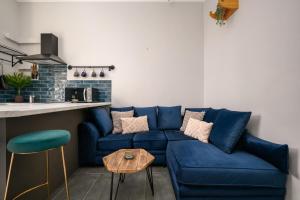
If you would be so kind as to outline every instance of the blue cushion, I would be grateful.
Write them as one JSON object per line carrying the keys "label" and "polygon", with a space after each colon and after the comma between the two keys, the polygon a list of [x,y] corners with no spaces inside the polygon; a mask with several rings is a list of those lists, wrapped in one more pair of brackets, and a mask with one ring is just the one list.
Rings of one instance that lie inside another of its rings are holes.
{"label": "blue cushion", "polygon": [[132,140],[134,136],[134,134],[122,134],[119,133],[115,134],[110,134],[106,136],[101,138],[98,140],[97,149],[101,151],[115,151],[124,148],[132,148]]}
{"label": "blue cushion", "polygon": [[17,153],[28,153],[39,152],[60,147],[66,144],[70,141],[71,137],[70,132],[65,130],[46,130],[42,131],[37,131],[24,134],[15,137],[9,140],[8,145],[7,143],[7,148],[10,152]]}
{"label": "blue cushion", "polygon": [[131,106],[127,106],[129,107],[111,107],[110,110],[111,111],[124,112],[133,110],[133,107]]}
{"label": "blue cushion", "polygon": [[210,108],[186,108],[185,110],[191,111],[194,112],[207,112],[212,109]]}
{"label": "blue cushion", "polygon": [[147,116],[149,128],[151,130],[156,130],[158,128],[157,125],[157,107],[134,107],[134,113],[136,117],[143,116]]}
{"label": "blue cushion", "polygon": [[194,140],[188,140],[184,141],[177,141],[169,142],[167,150],[167,154],[168,164],[171,165],[176,175],[177,181],[182,184],[191,185],[216,186],[236,186],[259,187],[285,188],[286,179],[286,175],[272,165],[262,159],[244,151],[236,151],[231,154],[228,154],[222,151],[213,145]]}
{"label": "blue cushion", "polygon": [[151,150],[165,150],[167,145],[167,140],[165,135],[163,131],[158,131],[158,130],[156,131],[152,131],[136,133],[133,139],[133,144],[134,148],[142,148],[150,151]]}
{"label": "blue cushion", "polygon": [[169,141],[173,141],[188,140],[195,140],[195,139],[186,135],[185,135],[183,131],[173,130],[168,130],[164,132],[166,133],[165,134],[168,140]]}
{"label": "blue cushion", "polygon": [[158,106],[158,127],[162,130],[179,130],[182,124],[181,110],[181,106],[165,107]]}
{"label": "blue cushion", "polygon": [[227,153],[231,153],[238,142],[241,136],[244,131],[249,120],[251,115],[251,112],[242,112],[232,111],[224,109],[220,113],[215,121],[209,138],[212,144],[213,144],[222,150]]}
{"label": "blue cushion", "polygon": [[256,155],[271,163],[282,171],[286,173],[288,173],[288,160],[289,154],[288,145],[282,145],[269,142],[258,138],[251,135],[247,133],[242,138],[242,143],[243,149],[244,149],[248,152]]}
{"label": "blue cushion", "polygon": [[186,199],[190,200],[203,199],[204,196],[206,200],[224,200],[222,199],[231,200],[254,200],[258,199],[258,195],[260,200],[268,200],[266,199],[273,200],[283,200],[285,193],[285,188],[279,188],[257,187],[230,186],[212,186],[194,185],[178,184],[176,176],[175,171],[172,164],[174,160],[170,160],[170,157],[167,157],[167,164],[175,195],[176,195],[177,199]]}
{"label": "blue cushion", "polygon": [[208,196],[208,194],[218,199],[224,197],[230,197],[234,198],[229,200],[241,200],[241,197],[247,196],[250,200],[255,200],[255,197],[260,196],[278,196],[284,196],[285,194],[285,189],[283,188],[277,188],[255,187],[242,187],[236,186],[232,187],[228,186],[198,186],[184,185],[182,184],[178,187],[180,187],[180,194],[183,196],[187,197],[204,196]]}
{"label": "blue cushion", "polygon": [[102,136],[105,136],[111,133],[113,128],[113,124],[109,114],[106,109],[102,108],[96,108],[90,110],[91,121],[95,124],[99,131]]}
{"label": "blue cushion", "polygon": [[215,109],[211,108],[206,111],[208,112],[206,112],[203,120],[206,122],[211,123],[209,122],[215,123],[216,120],[221,111],[225,110],[223,109]]}

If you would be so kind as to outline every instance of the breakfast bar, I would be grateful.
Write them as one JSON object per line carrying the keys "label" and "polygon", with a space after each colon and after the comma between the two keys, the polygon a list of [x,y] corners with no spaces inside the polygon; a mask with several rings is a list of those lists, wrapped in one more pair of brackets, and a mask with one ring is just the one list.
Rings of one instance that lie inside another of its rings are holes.
{"label": "breakfast bar", "polygon": [[[77,125],[86,119],[86,110],[97,107],[109,107],[111,103],[108,102],[104,103],[32,103],[1,103],[0,106],[0,187],[0,197],[3,197],[8,169],[9,166],[10,154],[6,149],[7,142],[15,136],[34,131],[58,129],[68,130],[71,134],[71,140],[69,144],[65,146],[65,156],[68,175],[70,175],[79,167],[78,162],[78,146]],[[44,181],[46,176],[45,171],[46,159],[45,161],[44,155],[17,155],[15,158],[15,162],[12,171],[12,176],[9,189],[9,200],[16,194]],[[49,165],[50,191],[52,192],[60,186],[64,181],[60,155],[58,150],[51,150],[49,157]],[[45,199],[47,196],[47,190],[42,188],[26,195],[26,199]]]}

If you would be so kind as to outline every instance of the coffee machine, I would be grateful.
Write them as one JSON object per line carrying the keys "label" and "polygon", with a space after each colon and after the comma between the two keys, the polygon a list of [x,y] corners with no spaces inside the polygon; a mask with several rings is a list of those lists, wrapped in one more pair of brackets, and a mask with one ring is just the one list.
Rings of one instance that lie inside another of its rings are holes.
{"label": "coffee machine", "polygon": [[93,88],[65,88],[65,100],[66,102],[81,103],[89,103],[96,102],[95,93],[96,95],[97,89]]}

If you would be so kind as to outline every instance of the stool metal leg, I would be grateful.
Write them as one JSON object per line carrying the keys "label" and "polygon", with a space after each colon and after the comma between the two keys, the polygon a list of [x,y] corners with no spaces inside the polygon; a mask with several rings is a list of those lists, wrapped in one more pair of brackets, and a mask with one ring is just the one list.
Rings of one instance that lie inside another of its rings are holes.
{"label": "stool metal leg", "polygon": [[[27,193],[34,190],[44,186],[47,186],[48,199],[50,200],[50,195],[49,176],[49,151],[48,149],[45,153],[46,157],[46,182],[44,182],[44,183],[28,189],[19,194],[12,199],[14,200]],[[67,198],[67,200],[70,200],[68,185],[67,179],[67,175],[65,159],[64,154],[64,149],[65,148],[61,147],[61,151],[62,157],[63,166],[65,182]],[[8,189],[11,176],[12,167],[13,165],[15,153],[12,153],[9,168],[6,186],[4,196],[4,200],[7,200]]]}
{"label": "stool metal leg", "polygon": [[68,185],[67,178],[66,166],[65,162],[64,151],[63,145],[61,148],[62,159],[64,172],[65,184],[66,189],[67,199],[70,200]]}
{"label": "stool metal leg", "polygon": [[8,188],[10,180],[12,167],[14,159],[14,153],[12,153],[10,162],[8,175],[7,180],[6,187],[5,189],[4,200],[8,199],[7,198]]}
{"label": "stool metal leg", "polygon": [[41,184],[28,189],[19,194],[12,199],[15,200],[27,193],[42,187],[47,186],[48,192],[48,199],[50,199],[49,183],[49,159],[48,154],[49,156],[49,150],[47,150],[46,152],[45,150],[46,160],[46,180],[45,182]]}
{"label": "stool metal leg", "polygon": [[50,192],[49,177],[49,150],[47,150],[46,153],[46,179],[48,196],[48,200],[50,200]]}

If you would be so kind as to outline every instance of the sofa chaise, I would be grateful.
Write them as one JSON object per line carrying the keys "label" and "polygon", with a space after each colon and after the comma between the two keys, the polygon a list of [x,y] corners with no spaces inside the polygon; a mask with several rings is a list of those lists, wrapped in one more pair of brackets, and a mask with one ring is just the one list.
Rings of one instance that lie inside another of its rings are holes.
{"label": "sofa chaise", "polygon": [[[138,108],[134,107],[116,108],[111,108],[112,111],[125,111],[134,110],[135,116],[147,115],[150,130],[147,132],[131,134],[111,134],[112,128],[112,120],[108,111],[104,109],[91,109],[89,120],[82,123],[78,126],[79,140],[79,161],[81,166],[101,166],[103,157],[119,149],[126,148],[144,148],[155,156],[154,165],[167,166],[169,171],[175,195],[177,200],[284,200],[286,189],[286,180],[288,172],[288,146],[271,143],[253,136],[245,130],[251,113],[230,111],[226,109],[200,108],[189,108],[185,110],[205,112],[204,121],[214,123],[208,144],[185,135],[180,129],[182,121],[181,106],[173,107],[156,107]],[[232,136],[234,132],[239,134]]]}

